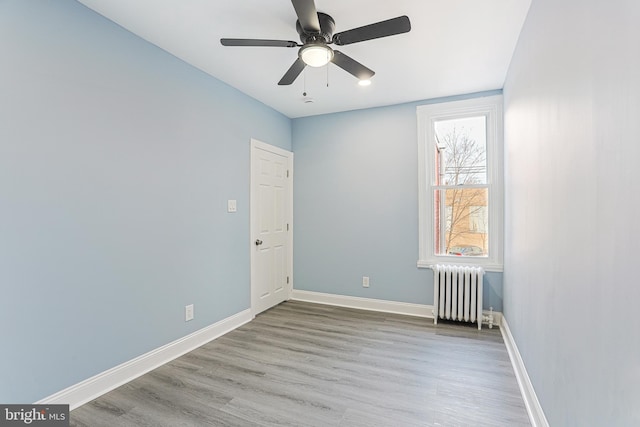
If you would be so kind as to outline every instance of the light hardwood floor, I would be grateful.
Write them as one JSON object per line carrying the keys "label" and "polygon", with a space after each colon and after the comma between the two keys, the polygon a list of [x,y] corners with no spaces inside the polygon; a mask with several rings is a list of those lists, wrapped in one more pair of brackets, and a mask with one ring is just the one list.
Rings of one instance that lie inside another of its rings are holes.
{"label": "light hardwood floor", "polygon": [[251,322],[71,412],[71,426],[320,426],[529,426],[528,416],[499,330],[452,324],[433,325],[433,320],[292,301],[281,304],[259,315]]}

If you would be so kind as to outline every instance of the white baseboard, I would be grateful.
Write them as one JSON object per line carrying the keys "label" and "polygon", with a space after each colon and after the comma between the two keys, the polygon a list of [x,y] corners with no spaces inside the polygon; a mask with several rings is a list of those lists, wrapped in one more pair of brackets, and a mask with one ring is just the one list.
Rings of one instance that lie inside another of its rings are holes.
{"label": "white baseboard", "polygon": [[531,382],[520,354],[512,335],[505,317],[503,315],[500,329],[513,367],[515,372],[516,377],[531,423],[533,427],[549,427],[549,425]]}
{"label": "white baseboard", "polygon": [[138,377],[191,351],[237,328],[253,319],[250,308],[236,314],[156,349],[94,376],[49,396],[35,403],[40,404],[69,404],[72,410]]}
{"label": "white baseboard", "polygon": [[294,289],[291,295],[292,300],[302,301],[344,307],[383,312],[408,315],[429,318],[433,318],[433,306],[409,303],[398,302],[374,299],[340,295],[301,290]]}
{"label": "white baseboard", "polygon": [[[390,301],[358,297],[348,296],[293,289],[290,299],[301,301],[352,308],[391,313],[429,318],[433,319],[433,305],[428,305]],[[502,313],[493,311],[494,325],[499,326],[502,318]],[[485,310],[483,314],[488,316],[490,312]]]}

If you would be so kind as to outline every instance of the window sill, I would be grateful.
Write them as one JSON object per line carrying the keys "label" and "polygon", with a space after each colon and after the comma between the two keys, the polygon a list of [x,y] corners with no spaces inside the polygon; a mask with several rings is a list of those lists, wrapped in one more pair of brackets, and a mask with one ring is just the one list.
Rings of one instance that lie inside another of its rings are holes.
{"label": "window sill", "polygon": [[496,272],[503,273],[503,265],[484,259],[468,257],[464,258],[458,257],[443,257],[438,259],[426,260],[418,260],[417,265],[418,268],[432,268],[435,264],[452,265],[471,265],[483,267],[486,272]]}

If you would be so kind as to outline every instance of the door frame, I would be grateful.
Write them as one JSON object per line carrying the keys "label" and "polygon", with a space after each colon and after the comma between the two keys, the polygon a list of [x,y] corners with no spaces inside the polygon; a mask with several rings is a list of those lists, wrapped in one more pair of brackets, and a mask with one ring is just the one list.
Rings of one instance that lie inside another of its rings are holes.
{"label": "door frame", "polygon": [[259,203],[259,199],[256,190],[257,178],[254,173],[254,153],[258,149],[270,152],[285,157],[287,162],[287,177],[288,193],[286,215],[286,220],[288,225],[287,242],[287,259],[288,267],[287,276],[289,279],[285,289],[285,300],[290,300],[293,288],[293,160],[294,156],[293,152],[274,146],[253,138],[251,138],[250,145],[250,232],[249,241],[250,254],[251,310],[252,316],[256,315],[255,299],[254,298],[256,293],[255,288],[257,269],[255,253],[255,241],[258,235],[258,212],[257,207]]}

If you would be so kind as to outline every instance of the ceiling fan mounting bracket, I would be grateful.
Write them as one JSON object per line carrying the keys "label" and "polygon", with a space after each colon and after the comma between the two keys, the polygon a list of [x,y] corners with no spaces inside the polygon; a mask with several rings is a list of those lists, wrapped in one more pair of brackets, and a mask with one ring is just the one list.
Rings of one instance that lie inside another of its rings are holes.
{"label": "ceiling fan mounting bracket", "polygon": [[318,20],[320,24],[320,32],[311,33],[305,32],[298,19],[296,22],[296,30],[298,33],[303,44],[314,43],[323,43],[328,44],[332,42],[332,37],[335,30],[335,20],[329,15],[318,11]]}

